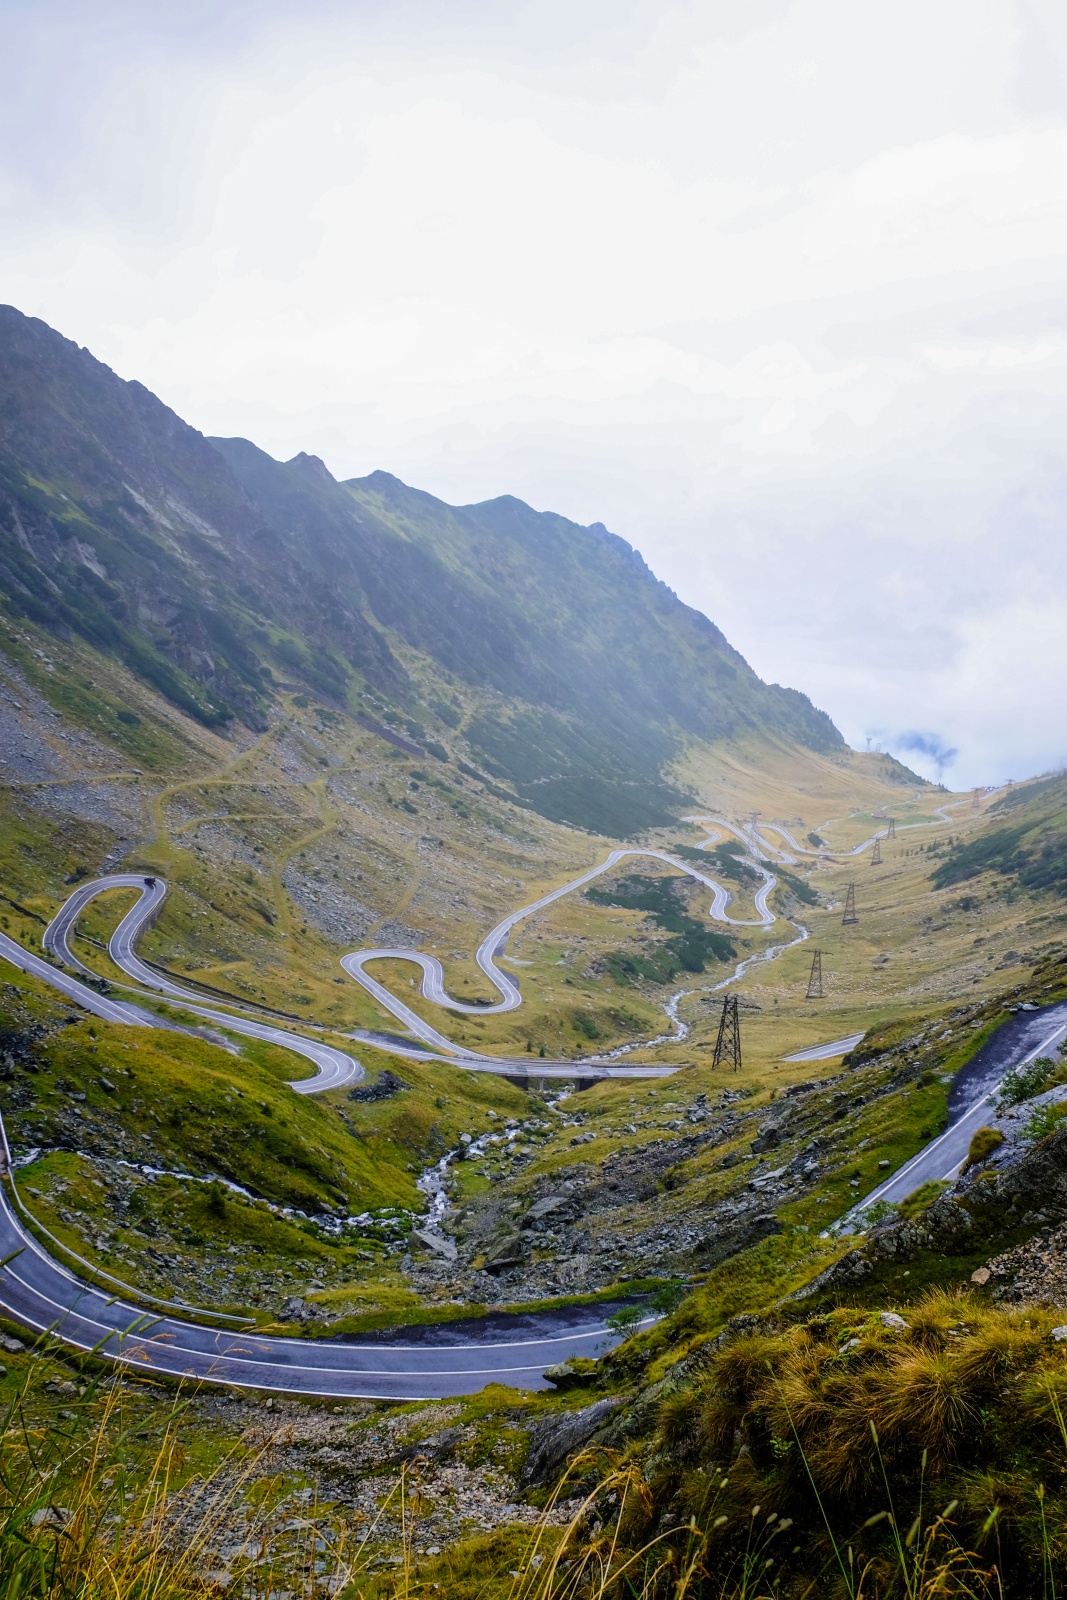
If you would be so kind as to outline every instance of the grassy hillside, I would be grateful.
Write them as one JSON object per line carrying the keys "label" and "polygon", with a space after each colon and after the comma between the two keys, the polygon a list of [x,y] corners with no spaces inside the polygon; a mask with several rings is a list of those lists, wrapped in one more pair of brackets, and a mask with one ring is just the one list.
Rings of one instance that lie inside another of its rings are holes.
{"label": "grassy hillside", "polygon": [[[144,1292],[323,1336],[504,1308],[658,1293],[668,1318],[538,1398],[498,1390],[456,1406],[332,1408],[200,1396],[183,1417],[188,1462],[158,1479],[140,1444],[168,1435],[161,1390],[91,1390],[92,1363],[13,1349],[0,1388],[37,1440],[84,1428],[67,1463],[117,1451],[107,1404],[131,1407],[134,1456],[159,1495],[235,1451],[211,1550],[226,1590],[259,1507],[292,1593],[305,1581],[288,1534],[358,1543],[351,1594],[626,1594],[841,1594],[1036,1593],[1062,1581],[1061,1350],[1055,1243],[1066,1149],[1055,1101],[1020,1115],[1022,1158],[1040,1168],[1034,1196],[1020,1204],[990,1177],[887,1219],[896,1253],[868,1257],[830,1226],[944,1126],[952,1083],[990,1033],[1015,1011],[1067,997],[1063,777],[974,800],[937,791],[888,757],[851,752],[802,697],[762,684],[710,623],[672,597],[622,541],[507,500],[452,509],[382,474],[340,485],[311,457],[280,465],[242,441],[208,441],[45,327],[0,314],[0,928],[31,949],[76,882],[117,866],[164,877],[169,893],[142,951],[219,1005],[262,1006],[355,1052],[367,1072],[358,1088],[303,1099],[287,1086],[308,1064],[175,1006],[149,1002],[178,1032],[98,1024],[10,967],[0,973],[0,1100],[28,1209],[60,1249]],[[450,1014],[418,997],[410,963],[381,961],[374,975],[459,1045],[525,1063],[611,1053],[677,1070],[669,1079],[533,1086],[392,1053],[399,1025],[339,968],[342,953],[374,945],[436,953],[450,992],[468,1002],[495,1000],[474,951],[498,919],[589,870],[622,842],[670,852],[728,886],[733,927],[709,918],[710,892],[657,858],[634,856],[515,927],[502,960],[520,982],[523,1006],[504,1015]],[[554,1426],[607,1400],[614,1422],[573,1469],[589,1508],[551,1508],[567,1449],[537,1483],[518,1475]],[[122,983],[105,944],[132,895],[120,890],[95,901],[78,926],[77,953],[105,982]],[[450,1261],[419,1239],[420,1175],[450,1151]],[[753,900],[761,878],[734,831],[753,818],[764,839],[788,850],[762,927]],[[742,1070],[710,1066],[724,991],[741,998]],[[847,1058],[786,1059],[853,1033],[864,1037]],[[934,1493],[938,1510],[906,1541],[899,1533]],[[823,997],[806,998],[814,950],[822,955]],[[66,1522],[34,1521],[31,1546]],[[848,854],[881,831],[881,852]],[[841,922],[850,886],[859,920]]]}
{"label": "grassy hillside", "polygon": [[713,624],[656,581],[636,551],[598,525],[586,529],[508,498],[468,508],[451,508],[383,473],[341,485],[311,456],[279,464],[244,440],[204,440],[139,384],[125,382],[44,324],[0,307],[0,595],[9,617],[28,618],[60,637],[77,636],[124,663],[136,676],[207,727],[265,729],[280,683],[292,683],[330,706],[382,719],[433,758],[465,760],[542,815],[620,836],[665,821],[686,798],[664,772],[688,735],[715,740],[748,729],[773,730],[814,749],[840,748],[840,734],[799,692],[763,684]]}
{"label": "grassy hillside", "polygon": [[988,815],[1000,824],[983,831],[978,837],[955,844],[936,865],[931,880],[939,889],[983,879],[991,884],[990,874],[996,874],[1004,887],[1067,896],[1067,776],[1058,774],[1019,786],[995,800]]}

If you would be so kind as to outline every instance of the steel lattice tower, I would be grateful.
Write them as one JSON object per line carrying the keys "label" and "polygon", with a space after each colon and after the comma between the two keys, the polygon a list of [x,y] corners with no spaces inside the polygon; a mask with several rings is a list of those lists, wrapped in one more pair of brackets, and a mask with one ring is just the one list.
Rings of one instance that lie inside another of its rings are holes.
{"label": "steel lattice tower", "polygon": [[871,859],[871,866],[882,864],[881,843],[881,837],[875,839],[873,851]]}
{"label": "steel lattice tower", "polygon": [[888,825],[886,836],[888,840],[896,837],[896,818],[888,818]]}
{"label": "steel lattice tower", "polygon": [[855,883],[851,882],[848,886],[842,921],[842,925],[855,925],[858,921],[855,902]]}
{"label": "steel lattice tower", "polygon": [[816,949],[813,953],[812,965],[807,988],[806,999],[824,998],[822,967],[822,953],[820,949]]}
{"label": "steel lattice tower", "polygon": [[724,998],[712,1064],[714,1068],[730,1063],[735,1071],[741,1071],[741,1052],[738,1003],[737,996],[728,994]]}

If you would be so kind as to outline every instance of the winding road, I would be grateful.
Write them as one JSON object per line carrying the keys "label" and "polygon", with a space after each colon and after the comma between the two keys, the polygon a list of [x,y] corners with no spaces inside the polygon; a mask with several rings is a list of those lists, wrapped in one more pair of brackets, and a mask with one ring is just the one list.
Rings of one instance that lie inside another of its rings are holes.
{"label": "winding road", "polygon": [[[469,1334],[450,1343],[446,1327],[431,1340],[419,1329],[414,1342],[305,1340],[264,1335],[252,1329],[221,1329],[179,1316],[145,1313],[145,1296],[101,1273],[116,1290],[99,1290],[56,1261],[22,1222],[13,1166],[0,1119],[0,1286],[0,1311],[30,1330],[51,1333],[73,1348],[96,1353],[137,1371],[236,1387],[321,1397],[420,1400],[474,1393],[492,1381],[526,1389],[545,1389],[544,1367],[568,1358],[601,1353],[619,1340],[597,1317],[575,1323],[573,1312],[563,1318],[564,1332],[543,1331],[551,1317],[516,1318],[528,1336],[482,1340]],[[297,1092],[319,1091],[351,1081],[363,1071],[346,1053],[285,1030],[201,1005],[201,997],[148,968],[135,954],[134,941],[167,892],[161,880],[121,874],[80,886],[46,929],[42,943],[58,959],[91,978],[68,942],[79,916],[93,896],[114,889],[136,889],[140,895],[113,935],[108,948],[117,965],[140,984],[181,1003],[183,1009],[237,1031],[284,1045],[317,1063],[317,1076],[291,1085]],[[0,957],[47,983],[92,1014],[110,1022],[165,1028],[174,1026],[129,1001],[115,1000],[0,934]],[[188,1308],[189,1318],[222,1321],[217,1313]]]}
{"label": "winding road", "polygon": [[[508,915],[487,934],[476,951],[476,963],[502,997],[496,1004],[472,1004],[454,999],[446,992],[442,966],[435,957],[404,948],[379,948],[350,953],[341,958],[342,967],[420,1040],[436,1049],[455,1052],[458,1047],[366,971],[366,963],[382,959],[405,960],[422,970],[421,993],[426,1000],[456,1012],[483,1016],[515,1010],[523,1003],[518,981],[497,965],[497,958],[504,958],[508,937],[517,924],[601,876],[623,860],[636,857],[659,860],[690,876],[712,891],[713,899],[707,914],[711,919],[736,927],[769,927],[778,919],[767,907],[767,898],[778,881],[766,868],[758,867],[764,879],[753,899],[758,918],[752,921],[733,918],[726,912],[733,895],[713,878],[667,852],[653,849],[616,849],[603,862],[532,903]],[[631,1074],[639,1069],[618,1069],[597,1065],[597,1075],[611,1075],[621,1070]],[[466,1051],[465,1060],[493,1061],[497,1059]],[[539,1062],[535,1073],[542,1074]]]}
{"label": "winding road", "polygon": [[[447,1327],[436,1333],[440,1343],[315,1340],[266,1336],[252,1329],[222,1330],[181,1318],[148,1314],[132,1300],[93,1288],[53,1260],[16,1216],[5,1186],[0,1193],[0,1311],[19,1324],[38,1333],[49,1332],[77,1350],[91,1351],[138,1372],[236,1387],[328,1398],[366,1398],[395,1401],[443,1398],[474,1393],[493,1382],[526,1389],[548,1388],[544,1367],[571,1357],[599,1354],[618,1342],[618,1336],[596,1319],[554,1335],[537,1332],[537,1317],[529,1336],[485,1342],[466,1336],[461,1342],[447,1343]],[[1,1130],[0,1165],[11,1184],[10,1159]]]}
{"label": "winding road", "polygon": [[[93,1351],[131,1368],[182,1379],[325,1397],[360,1397],[390,1400],[428,1399],[476,1392],[492,1381],[529,1389],[547,1387],[543,1368],[568,1357],[593,1355],[619,1341],[597,1318],[551,1335],[535,1327],[529,1337],[485,1341],[469,1337],[452,1344],[444,1333],[434,1342],[355,1342],[273,1338],[251,1330],[224,1330],[179,1316],[146,1313],[138,1292],[107,1278],[119,1292],[97,1289],[54,1260],[21,1219],[13,1166],[0,1119],[0,1260],[0,1310],[26,1328],[50,1332],[75,1348]],[[137,956],[136,940],[161,907],[167,889],[159,877],[118,873],[77,887],[43,933],[43,948],[65,971],[0,933],[0,957],[51,986],[91,1014],[113,1023],[160,1028],[178,1027],[132,1001],[101,993],[70,943],[79,918],[94,897],[115,890],[136,890],[137,896],[107,945],[112,962],[143,990],[179,1003],[183,1010],[236,1032],[282,1045],[314,1062],[316,1075],[290,1084],[297,1093],[313,1093],[353,1082],[363,1074],[360,1064],[344,1051],[265,1022],[203,1004],[203,996],[155,970]],[[523,1002],[517,981],[497,965],[514,925],[632,856],[653,856],[698,880],[713,892],[711,916],[729,923],[730,892],[712,878],[662,851],[616,850],[599,865],[502,920],[483,940],[477,952],[478,965],[502,996],[495,1006],[474,1006],[448,996],[440,962],[419,952],[388,949],[358,952],[343,959],[344,968],[417,1037],[454,1055],[457,1048],[364,971],[365,962],[381,958],[413,960],[422,970],[423,994],[433,1003],[461,1012],[511,1011]],[[529,1070],[546,1077],[553,1068],[570,1076],[662,1076],[671,1068],[539,1063]],[[764,881],[756,895],[757,920],[744,926],[769,926],[777,919],[765,903],[777,880],[762,868]],[[520,1064],[467,1054],[457,1063],[510,1073]],[[189,1317],[219,1322],[219,1315],[189,1307]]]}
{"label": "winding road", "polygon": [[[117,1284],[118,1294],[95,1288],[55,1261],[22,1222],[10,1153],[0,1120],[0,1310],[26,1328],[50,1332],[74,1348],[98,1353],[136,1371],[238,1387],[323,1397],[404,1400],[441,1398],[476,1392],[492,1381],[532,1390],[546,1387],[544,1367],[570,1357],[597,1354],[619,1340],[597,1319],[549,1335],[533,1320],[528,1336],[490,1341],[466,1335],[450,1343],[447,1330],[406,1342],[281,1339],[247,1328],[237,1332],[204,1325],[219,1315],[189,1307],[189,1317],[146,1313],[135,1291]],[[176,1027],[132,1001],[115,999],[80,980],[93,977],[69,943],[80,915],[95,896],[116,889],[136,890],[139,898],[122,919],[108,945],[111,960],[145,992],[179,1002],[185,1011],[235,1032],[282,1045],[315,1063],[316,1075],[290,1084],[297,1093],[313,1093],[355,1082],[364,1071],[354,1057],[333,1046],[253,1018],[205,1005],[202,996],[149,967],[136,953],[136,939],[161,906],[167,887],[161,878],[115,873],[77,887],[45,931],[43,946],[64,971],[0,933],[0,957],[55,988],[90,1013],[110,1022],[139,1026]],[[445,1052],[457,1065],[513,1073],[520,1065],[459,1050],[364,970],[375,959],[404,959],[421,968],[423,997],[446,1009],[482,1015],[515,1010],[523,1001],[517,979],[496,965],[516,924],[630,857],[649,857],[667,863],[713,891],[709,917],[732,926],[769,927],[778,920],[766,903],[778,879],[764,866],[755,899],[756,921],[743,922],[727,914],[732,895],[722,884],[666,852],[620,848],[599,865],[500,921],[483,940],[476,955],[479,967],[502,998],[495,1005],[475,1006],[449,997],[437,958],[410,950],[375,949],[345,955],[342,967],[417,1038]],[[660,1076],[672,1068],[627,1068],[539,1062],[525,1069],[533,1075]],[[701,817],[741,838],[757,857],[762,854],[755,831]]]}
{"label": "winding road", "polygon": [[[312,1061],[318,1069],[314,1077],[289,1082],[296,1093],[307,1094],[344,1087],[364,1077],[364,1068],[354,1057],[332,1046],[258,1020],[204,1006],[203,997],[162,976],[137,957],[133,943],[148,922],[155,916],[167,892],[163,879],[130,874],[119,874],[90,881],[75,890],[42,935],[42,947],[65,965],[90,977],[94,976],[71,949],[69,941],[81,913],[93,898],[112,889],[135,889],[140,898],[125,915],[109,941],[108,951],[115,965],[142,986],[182,1003],[185,1010],[240,1034],[282,1046]],[[82,985],[74,995],[68,985],[56,985],[96,1014],[108,1020],[167,1027],[163,1021],[138,1007],[105,999]],[[57,976],[54,968],[37,960],[35,975],[54,983]],[[12,959],[8,951],[0,945],[0,954]]]}

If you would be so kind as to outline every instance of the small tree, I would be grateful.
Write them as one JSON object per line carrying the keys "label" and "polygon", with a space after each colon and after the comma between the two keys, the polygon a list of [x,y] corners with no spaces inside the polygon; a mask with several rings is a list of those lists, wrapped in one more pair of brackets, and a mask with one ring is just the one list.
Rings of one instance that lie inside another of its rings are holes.
{"label": "small tree", "polygon": [[662,1316],[669,1316],[675,1311],[688,1292],[686,1284],[681,1283],[670,1283],[662,1286],[651,1296],[651,1303],[652,1309]]}
{"label": "small tree", "polygon": [[636,1305],[623,1308],[606,1318],[606,1326],[619,1336],[623,1341],[631,1338],[637,1331],[642,1320],[642,1309]]}

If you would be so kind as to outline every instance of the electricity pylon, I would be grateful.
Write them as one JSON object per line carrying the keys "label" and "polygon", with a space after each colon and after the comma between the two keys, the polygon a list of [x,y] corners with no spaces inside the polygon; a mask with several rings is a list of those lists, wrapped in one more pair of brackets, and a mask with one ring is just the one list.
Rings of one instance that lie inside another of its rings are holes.
{"label": "electricity pylon", "polygon": [[718,1033],[713,1059],[713,1069],[725,1064],[731,1064],[734,1071],[741,1071],[741,1050],[739,1026],[738,1000],[736,996],[727,994],[724,998]]}
{"label": "electricity pylon", "polygon": [[851,882],[848,886],[842,921],[842,925],[855,925],[858,921],[855,902],[855,883]]}
{"label": "electricity pylon", "polygon": [[880,836],[875,839],[873,851],[871,859],[871,866],[882,864],[881,845],[881,839]]}
{"label": "electricity pylon", "polygon": [[972,798],[972,811],[977,811],[979,808],[980,797],[983,791],[980,787],[976,787],[973,791]]}
{"label": "electricity pylon", "polygon": [[822,953],[820,949],[816,949],[813,953],[812,965],[806,995],[807,999],[824,998],[822,971]]}
{"label": "electricity pylon", "polygon": [[887,839],[893,839],[896,835],[896,818],[888,818]]}

